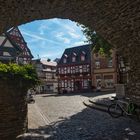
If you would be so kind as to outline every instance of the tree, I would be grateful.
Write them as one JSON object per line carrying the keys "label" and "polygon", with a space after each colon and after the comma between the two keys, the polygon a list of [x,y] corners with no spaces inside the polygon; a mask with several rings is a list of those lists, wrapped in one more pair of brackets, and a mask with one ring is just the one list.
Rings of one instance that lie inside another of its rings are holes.
{"label": "tree", "polygon": [[92,44],[93,51],[96,53],[100,53],[101,55],[110,56],[111,52],[110,51],[113,47],[112,45],[107,42],[104,38],[94,31],[90,29],[90,28],[83,25],[77,24],[80,26],[81,26],[83,34],[86,36],[87,40],[88,43]]}

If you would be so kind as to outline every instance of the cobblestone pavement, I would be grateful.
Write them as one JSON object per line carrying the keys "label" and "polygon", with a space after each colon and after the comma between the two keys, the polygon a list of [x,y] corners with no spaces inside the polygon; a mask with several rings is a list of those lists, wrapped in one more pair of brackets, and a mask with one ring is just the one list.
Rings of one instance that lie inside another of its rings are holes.
{"label": "cobblestone pavement", "polygon": [[128,118],[123,118],[116,119],[112,118],[106,113],[88,108],[83,105],[83,101],[87,100],[90,98],[92,98],[98,94],[98,93],[84,93],[80,95],[81,94],[73,95],[75,94],[57,95],[51,94],[37,95],[36,98],[36,103],[34,104],[30,104],[29,107],[29,133],[24,135],[25,136],[24,140],[140,140],[140,123],[132,120]]}

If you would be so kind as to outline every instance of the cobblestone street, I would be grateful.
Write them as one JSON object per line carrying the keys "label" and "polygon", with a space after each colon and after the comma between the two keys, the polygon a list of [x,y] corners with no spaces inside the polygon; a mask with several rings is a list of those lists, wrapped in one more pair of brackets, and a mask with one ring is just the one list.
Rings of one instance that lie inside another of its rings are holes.
{"label": "cobblestone street", "polygon": [[29,133],[25,135],[25,140],[81,140],[140,140],[140,123],[139,123],[128,118],[120,117],[122,118],[115,119],[110,117],[107,113],[91,109],[84,106],[83,101],[90,99],[88,98],[92,98],[97,95],[99,94],[97,93],[84,93],[82,94],[76,94],[78,95],[70,94],[61,95],[49,94],[38,95],[35,97],[36,103],[34,104],[29,104]]}

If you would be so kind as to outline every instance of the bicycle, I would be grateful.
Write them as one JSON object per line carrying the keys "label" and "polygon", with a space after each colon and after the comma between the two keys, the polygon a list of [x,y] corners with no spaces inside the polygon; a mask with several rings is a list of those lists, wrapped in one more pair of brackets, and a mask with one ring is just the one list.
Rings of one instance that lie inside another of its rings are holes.
{"label": "bicycle", "polygon": [[124,99],[120,99],[116,97],[114,97],[113,104],[109,105],[108,108],[108,113],[114,118],[118,118],[124,115],[126,115],[130,117],[137,117],[138,121],[140,118],[140,108],[135,104],[128,98],[125,98],[125,101]]}

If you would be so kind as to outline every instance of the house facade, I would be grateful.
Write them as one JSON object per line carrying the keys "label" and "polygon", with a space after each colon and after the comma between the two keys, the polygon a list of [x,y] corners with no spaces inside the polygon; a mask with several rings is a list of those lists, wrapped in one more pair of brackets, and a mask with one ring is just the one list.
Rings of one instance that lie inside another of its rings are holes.
{"label": "house facade", "polygon": [[18,54],[17,61],[17,62],[23,64],[27,64],[31,63],[31,61],[33,57],[33,55],[32,55],[30,50],[27,45],[27,44],[22,35],[18,27],[14,27],[12,28],[6,32],[7,35],[10,39],[11,40],[17,45],[21,48],[19,49],[22,49],[22,52],[19,56]]}
{"label": "house facade", "polygon": [[41,82],[40,86],[37,87],[38,94],[39,93],[47,93],[58,92],[58,83],[56,73],[56,69],[57,63],[55,62],[51,62],[51,61],[36,59],[38,60],[32,60],[32,63],[35,67],[39,78]]}
{"label": "house facade", "polygon": [[108,57],[110,58],[101,55],[97,53],[92,52],[92,86],[97,90],[101,90],[114,89],[115,85],[116,84],[118,80],[117,77],[118,77],[117,66],[116,52],[117,51],[113,50],[111,52],[111,57]]}
{"label": "house facade", "polygon": [[91,88],[91,79],[92,81],[91,74],[91,58],[90,51],[91,53],[90,45],[85,45],[81,46],[70,48],[65,49],[65,50],[57,66],[58,83],[58,87],[59,93],[72,92],[82,92],[89,91]]}
{"label": "house facade", "polygon": [[7,36],[6,34],[2,34],[0,37],[0,62],[7,63],[11,62],[16,63],[16,59],[18,56],[19,55],[22,53],[22,49],[20,49],[20,47],[13,42],[15,41],[10,40]]}
{"label": "house facade", "polygon": [[0,61],[6,63],[12,62],[20,64],[27,64],[31,62],[31,60],[33,57],[30,50],[27,45],[27,44],[24,39],[19,29],[17,28],[19,27],[14,27],[16,28],[12,28],[4,33],[0,36]]}

